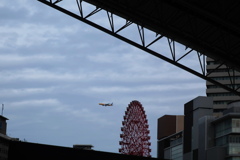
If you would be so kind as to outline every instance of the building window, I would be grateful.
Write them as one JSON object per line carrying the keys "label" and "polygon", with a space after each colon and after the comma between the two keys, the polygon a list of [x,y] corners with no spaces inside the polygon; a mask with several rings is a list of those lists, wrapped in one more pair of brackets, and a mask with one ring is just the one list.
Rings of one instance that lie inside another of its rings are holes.
{"label": "building window", "polygon": [[[227,87],[232,88],[239,88],[240,86],[240,84],[226,84]],[[207,89],[211,89],[222,88],[222,87],[215,85],[207,85]]]}
{"label": "building window", "polygon": [[236,133],[240,133],[240,119],[232,119],[232,132]]}
{"label": "building window", "polygon": [[227,109],[214,109],[213,112],[216,113],[221,113]]}
{"label": "building window", "polygon": [[240,155],[240,144],[232,143],[230,143],[228,147],[228,154],[231,155]]}
{"label": "building window", "polygon": [[227,160],[240,160],[240,157],[229,157],[231,158],[227,158]]}
{"label": "building window", "polygon": [[227,120],[217,124],[215,130],[215,137],[218,138],[225,135],[230,133],[231,131],[231,119],[229,119]]}
{"label": "building window", "polygon": [[[229,119],[225,121],[221,122],[217,124],[216,123],[215,129],[216,146],[220,146],[228,144],[236,144],[240,145],[240,135],[231,135],[229,134],[236,133],[240,133],[240,119],[232,118],[234,119]],[[233,150],[232,148],[231,151]],[[240,153],[240,150],[239,151]]]}
{"label": "building window", "polygon": [[164,152],[164,159],[171,159],[171,153],[170,155],[171,151],[171,148],[167,148],[169,149],[165,149]]}
{"label": "building window", "polygon": [[181,137],[179,138],[177,138],[171,141],[170,140],[170,145],[173,146],[180,144],[183,142],[183,138]]}
{"label": "building window", "polygon": [[181,144],[179,145],[175,145],[177,146],[170,147],[166,149],[165,149],[164,153],[164,157],[165,159],[178,160],[182,160],[183,158],[183,145]]}
{"label": "building window", "polygon": [[235,96],[235,94],[233,93],[227,92],[225,93],[209,93],[207,94],[209,98],[210,97],[223,96]]}
{"label": "building window", "polygon": [[214,101],[213,104],[217,105],[224,104],[228,104],[228,102],[226,101]]}
{"label": "building window", "polygon": [[207,65],[211,65],[222,64],[220,62],[216,61],[207,61]]}
{"label": "building window", "polygon": [[[212,77],[213,80],[233,80],[229,78],[231,77]],[[240,76],[235,76],[234,79],[236,80],[240,79]]]}
{"label": "building window", "polygon": [[217,138],[216,141],[216,146],[222,146],[227,144],[228,142],[228,136],[222,136],[224,137]]}
{"label": "building window", "polygon": [[182,160],[183,150],[183,146],[181,145],[177,145],[179,146],[176,146],[172,148],[172,152],[171,155],[172,155],[171,159],[174,160]]}
{"label": "building window", "polygon": [[230,135],[229,138],[229,143],[239,143],[240,145],[240,135]]}

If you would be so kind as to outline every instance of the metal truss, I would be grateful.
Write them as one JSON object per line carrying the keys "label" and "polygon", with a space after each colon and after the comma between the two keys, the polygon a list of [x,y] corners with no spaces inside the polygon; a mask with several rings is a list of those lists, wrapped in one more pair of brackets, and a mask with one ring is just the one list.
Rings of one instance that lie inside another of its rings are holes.
{"label": "metal truss", "polygon": [[[155,33],[150,30],[145,28],[143,24],[138,24],[131,21],[131,19],[125,19],[118,16],[112,11],[95,6],[83,0],[76,0],[76,6],[78,13],[69,10],[60,5],[64,0],[37,0],[49,6],[70,16],[87,24],[100,30],[121,40],[146,52],[152,55],[176,66],[201,78],[221,87],[226,90],[240,96],[239,87],[236,87],[235,82],[235,71],[233,74],[229,72],[229,76],[231,81],[231,85],[226,85],[212,78],[211,74],[220,67],[225,64],[218,65],[219,66],[207,73],[206,68],[206,56],[188,47],[178,43],[172,39],[168,38],[164,35],[158,34],[160,33]],[[135,30],[138,34],[137,39],[131,39],[128,35],[124,35],[124,30],[126,30],[134,25],[136,25]],[[158,44],[160,43],[166,43],[169,48],[169,53],[167,54],[165,53],[163,54],[158,51],[162,48]],[[108,26],[105,26],[98,21],[94,20],[94,16],[99,15],[97,14],[101,14],[101,19],[105,18],[105,23],[103,24],[108,24]],[[185,58],[189,56],[197,58],[191,62],[186,62]],[[196,61],[199,63],[199,68],[195,69],[191,67],[192,63],[196,63]],[[89,11],[89,6],[86,10],[83,4],[87,4],[93,7],[91,11]],[[180,50],[175,47],[179,45],[183,46],[185,50]],[[119,18],[123,22],[121,25],[115,23],[117,20],[119,23]],[[87,13],[84,11],[87,10]],[[70,1],[68,0],[68,4]]]}

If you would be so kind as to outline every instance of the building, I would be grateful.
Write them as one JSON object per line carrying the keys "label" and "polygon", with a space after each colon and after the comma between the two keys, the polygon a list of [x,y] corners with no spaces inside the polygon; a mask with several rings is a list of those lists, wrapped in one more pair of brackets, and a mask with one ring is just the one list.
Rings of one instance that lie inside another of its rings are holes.
{"label": "building", "polygon": [[93,146],[94,145],[86,144],[82,145],[78,144],[74,145],[73,144],[73,148],[77,149],[88,150],[92,150]]}
{"label": "building", "polygon": [[219,117],[213,116],[205,116],[199,119],[199,120],[198,124],[199,128],[202,132],[201,136],[199,136],[199,140],[201,143],[201,145],[199,145],[199,160],[205,159],[208,160],[212,159],[225,160],[239,160],[240,158],[240,101],[236,101],[229,104],[227,108],[223,113],[223,115]]}
{"label": "building", "polygon": [[144,157],[139,156],[127,155],[117,153],[101,152],[103,151],[88,150],[75,148],[58,146],[49,145],[26,142],[16,141],[9,141],[9,148],[8,159],[6,160],[14,160],[18,159],[29,160],[37,159],[46,160],[50,159],[51,160],[72,160],[81,159],[86,160],[84,159],[103,160],[107,160],[111,159],[116,160],[124,160],[128,159],[137,160],[157,160],[156,158]]}
{"label": "building", "polygon": [[190,101],[184,105],[184,125],[183,144],[183,159],[186,160],[193,160],[197,159],[198,155],[198,151],[199,145],[200,145],[198,136],[200,135],[199,133],[200,129],[199,131],[198,121],[201,117],[209,115],[211,116],[213,113],[213,108],[212,110],[213,103],[212,98],[206,97],[198,97]]}
{"label": "building", "polygon": [[[222,65],[218,62],[208,57],[207,58],[207,73],[209,77],[226,85],[229,87],[233,87],[236,89],[240,87],[240,72],[230,69],[227,66],[223,65]],[[232,93],[218,86],[207,81],[206,82],[206,93],[207,97],[212,97],[213,99],[213,109],[214,113],[220,113],[220,114],[227,108],[227,104],[232,101],[239,100],[240,100],[240,97],[235,95]],[[234,85],[231,83],[235,83]]]}
{"label": "building", "polygon": [[6,135],[7,127],[7,122],[5,121],[9,120],[5,117],[1,115],[0,116],[0,134]]}
{"label": "building", "polygon": [[7,123],[6,121],[9,120],[5,117],[1,115],[0,116],[0,159],[3,160],[7,160],[8,158],[8,149],[9,145],[8,142],[9,138],[7,135],[6,137]]}
{"label": "building", "polygon": [[[174,160],[210,160],[214,159],[219,160],[240,160],[240,101],[231,102],[223,112],[221,116],[218,115],[216,116],[213,111],[213,102],[212,98],[208,97],[198,97],[184,104],[184,130],[176,133],[169,132],[170,134],[158,139],[158,158],[162,157]],[[158,123],[159,131],[163,130],[166,128],[170,127],[168,123]],[[160,118],[160,119],[164,119],[164,116]]]}
{"label": "building", "polygon": [[8,158],[9,152],[9,141],[18,141],[18,139],[16,138],[12,138],[8,136],[7,137],[6,131],[7,133],[7,122],[5,121],[9,120],[5,117],[1,115],[0,116],[0,160],[8,160],[9,156]]}
{"label": "building", "polygon": [[[240,101],[235,101],[237,102],[233,102],[228,105],[228,109],[223,112],[223,116],[220,117],[213,120],[211,123],[214,128],[214,134],[215,148],[219,148],[221,152],[221,149],[225,154],[223,158],[222,156],[220,160],[239,160],[240,158]],[[210,158],[214,158],[212,157],[207,157]]]}
{"label": "building", "polygon": [[124,160],[128,159],[137,160],[157,160],[156,158],[136,156],[131,155],[127,155],[116,153],[105,152],[92,150],[93,145],[82,145],[76,144],[78,145],[73,145],[73,147],[69,147],[55,146],[51,145],[28,142],[19,141],[19,139],[10,137],[6,135],[7,129],[7,124],[6,122],[8,119],[2,116],[0,116],[0,122],[2,127],[0,131],[1,131],[0,136],[0,160],[12,160],[21,159],[26,160],[41,159],[45,160],[50,159],[64,160],[89,159],[107,160],[111,159],[116,160]]}
{"label": "building", "polygon": [[157,157],[159,158],[166,159],[174,159],[179,160],[182,158],[182,154],[183,146],[182,144],[183,132],[184,116],[180,115],[166,115],[158,119],[158,132],[157,136],[158,140],[158,153]]}

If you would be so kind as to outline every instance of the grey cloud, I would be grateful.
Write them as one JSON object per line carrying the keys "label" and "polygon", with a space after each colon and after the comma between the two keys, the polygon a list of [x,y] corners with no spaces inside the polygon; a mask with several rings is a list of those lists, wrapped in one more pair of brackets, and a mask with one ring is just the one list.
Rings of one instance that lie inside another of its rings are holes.
{"label": "grey cloud", "polygon": [[[177,114],[182,113],[183,104],[199,95],[205,94],[205,85],[203,81],[163,61],[93,28],[36,1],[20,0],[18,1],[0,1],[0,15],[7,15],[0,22],[0,100],[6,105],[4,115],[10,119],[8,124],[9,134],[20,139],[25,138],[29,141],[57,145],[70,146],[74,143],[91,143],[99,150],[111,152],[118,152],[118,145],[121,123],[127,105],[133,100],[139,100],[145,108],[151,129],[153,156],[156,156],[156,125],[157,119],[164,114]],[[137,26],[133,25],[121,34],[128,35],[132,38],[139,39],[131,31]],[[164,44],[159,44],[153,47],[164,52],[170,51]],[[114,107],[102,107],[97,104],[100,102],[114,102]],[[63,4],[77,12],[77,8],[71,5],[70,1],[65,0]],[[102,17],[91,17],[97,18],[101,21]],[[104,21],[102,25],[108,25]],[[118,24],[124,23],[119,20]]]}

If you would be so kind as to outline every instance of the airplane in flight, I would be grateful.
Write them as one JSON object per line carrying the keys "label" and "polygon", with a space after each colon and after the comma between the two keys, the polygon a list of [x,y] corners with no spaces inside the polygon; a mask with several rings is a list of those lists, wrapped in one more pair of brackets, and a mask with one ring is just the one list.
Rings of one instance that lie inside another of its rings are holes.
{"label": "airplane in flight", "polygon": [[99,105],[106,106],[113,106],[113,103],[99,103]]}

